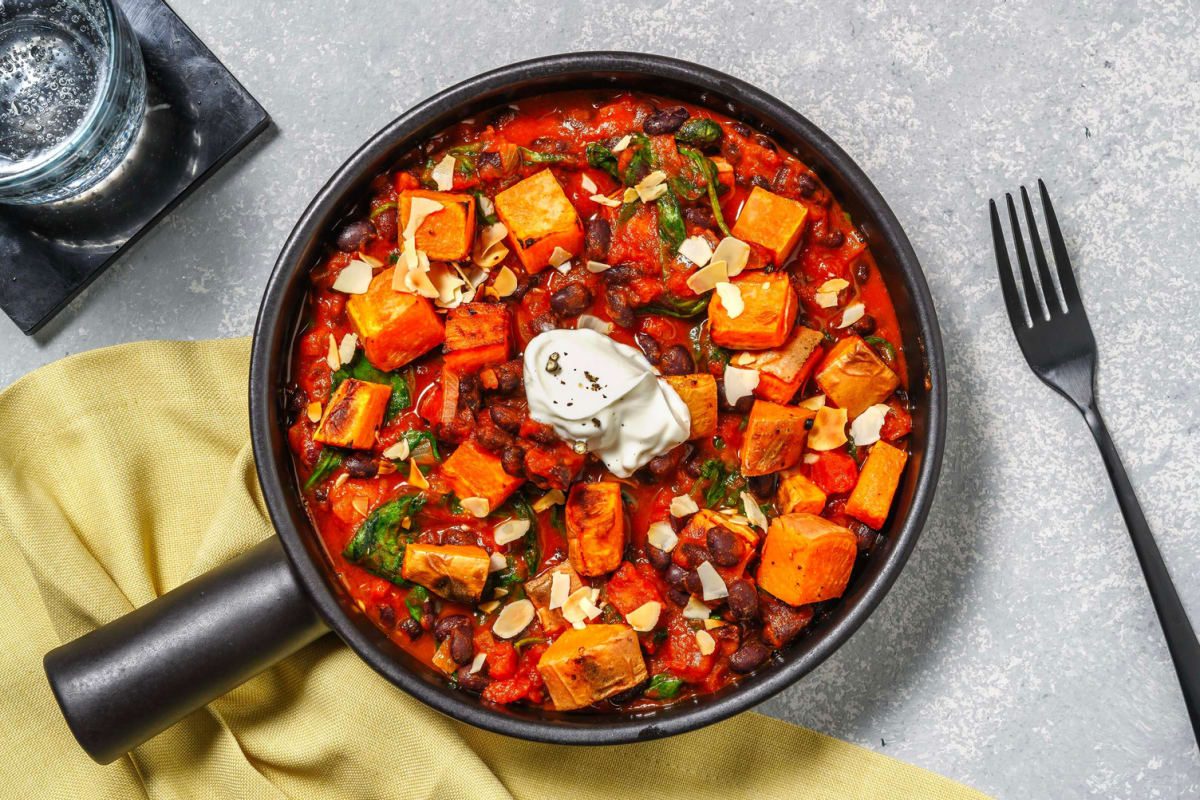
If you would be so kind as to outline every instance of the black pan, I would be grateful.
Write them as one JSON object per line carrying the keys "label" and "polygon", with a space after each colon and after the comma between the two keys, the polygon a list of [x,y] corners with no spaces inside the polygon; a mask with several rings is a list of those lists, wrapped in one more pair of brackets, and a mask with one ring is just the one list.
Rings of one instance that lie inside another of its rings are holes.
{"label": "black pan", "polygon": [[[114,622],[46,655],[46,673],[72,732],[92,758],[105,764],[331,629],[367,663],[401,689],[447,715],[491,731],[537,741],[574,744],[614,744],[674,735],[716,722],[758,704],[814,669],[852,635],[887,593],[914,546],[929,509],[942,458],[946,412],[944,356],[933,304],[916,256],[898,221],[866,175],[828,136],[790,107],[745,82],[696,64],[642,53],[594,52],[545,57],[503,67],[465,81],[413,107],[374,136],[344,163],[308,206],[284,246],[264,294],[254,336],[249,389],[251,434],[260,482],[277,534],[242,556]],[[423,140],[457,120],[511,101],[548,92],[590,88],[628,88],[676,98],[725,113],[771,135],[817,172],[865,233],[901,320],[913,413],[912,452],[890,521],[874,551],[859,565],[842,600],[764,667],[723,690],[646,713],[560,713],[525,707],[492,707],[469,694],[449,688],[444,678],[397,647],[358,609],[328,569],[327,558],[302,506],[285,436],[282,399],[296,323],[307,286],[307,271],[321,256],[337,223],[363,210],[370,180]]]}

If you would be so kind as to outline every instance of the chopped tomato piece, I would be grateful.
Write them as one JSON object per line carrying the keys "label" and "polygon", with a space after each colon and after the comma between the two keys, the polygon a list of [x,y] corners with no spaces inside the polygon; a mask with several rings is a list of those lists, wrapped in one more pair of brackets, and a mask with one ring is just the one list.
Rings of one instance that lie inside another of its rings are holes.
{"label": "chopped tomato piece", "polygon": [[858,479],[858,468],[856,462],[847,453],[840,451],[828,451],[817,454],[817,461],[808,465],[808,478],[827,494],[845,493],[853,489]]}

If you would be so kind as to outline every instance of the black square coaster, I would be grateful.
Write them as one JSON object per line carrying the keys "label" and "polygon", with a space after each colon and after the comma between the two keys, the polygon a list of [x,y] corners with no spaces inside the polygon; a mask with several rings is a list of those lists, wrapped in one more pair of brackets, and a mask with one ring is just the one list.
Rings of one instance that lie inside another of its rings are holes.
{"label": "black square coaster", "polygon": [[117,0],[139,38],[147,74],[147,115],[137,139],[121,166],[94,189],[64,202],[40,206],[0,206],[0,306],[25,334],[33,334],[114,261],[129,246],[209,176],[269,125],[269,115],[163,0]]}

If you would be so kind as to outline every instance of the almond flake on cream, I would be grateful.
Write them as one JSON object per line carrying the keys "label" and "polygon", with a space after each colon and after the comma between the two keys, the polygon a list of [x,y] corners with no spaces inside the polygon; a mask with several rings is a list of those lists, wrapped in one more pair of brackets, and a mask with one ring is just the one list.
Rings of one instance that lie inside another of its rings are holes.
{"label": "almond flake on cream", "polygon": [[869,407],[852,421],[850,428],[850,434],[854,441],[856,446],[863,446],[873,444],[880,440],[880,433],[887,414],[891,410],[887,404],[876,404]]}
{"label": "almond flake on cream", "polygon": [[680,518],[698,512],[699,508],[695,500],[690,495],[677,495],[671,501],[669,507],[669,513],[674,517]]}
{"label": "almond flake on cream", "polygon": [[535,612],[533,604],[527,599],[521,599],[510,603],[503,608],[492,626],[492,630],[495,635],[507,639],[517,636],[532,622]]}
{"label": "almond flake on cream", "polygon": [[724,373],[725,396],[729,404],[734,405],[743,398],[750,396],[758,385],[761,377],[757,370],[740,368],[727,364]]}
{"label": "almond flake on cream", "polygon": [[500,523],[495,526],[493,536],[497,545],[504,545],[520,539],[527,533],[530,527],[530,521],[526,519],[511,519]]}
{"label": "almond flake on cream", "polygon": [[446,155],[437,164],[433,169],[431,175],[439,191],[450,191],[453,187],[453,180],[456,162],[452,155]]}
{"label": "almond flake on cream", "polygon": [[348,294],[362,294],[367,293],[373,274],[371,265],[361,260],[351,260],[339,273],[331,288],[336,291]]}
{"label": "almond flake on cream", "polygon": [[586,314],[580,314],[576,321],[576,329],[584,328],[593,330],[606,335],[610,333],[614,330],[614,324],[611,322],[607,322],[593,315],[584,313]]}
{"label": "almond flake on cream", "polygon": [[712,253],[712,259],[725,261],[728,275],[733,277],[741,273],[747,265],[751,252],[750,247],[745,241],[728,236],[722,239]]}
{"label": "almond flake on cream", "polygon": [[731,319],[737,318],[745,311],[745,305],[740,290],[736,285],[728,282],[721,282],[716,284],[715,290],[727,315]]}
{"label": "almond flake on cream", "polygon": [[649,632],[657,625],[662,609],[662,603],[655,601],[649,601],[640,606],[626,616],[626,620],[633,629],[638,632]]}
{"label": "almond flake on cream", "polygon": [[859,321],[865,315],[865,306],[861,303],[856,303],[849,306],[844,310],[841,321],[837,326],[839,329],[848,327]]}
{"label": "almond flake on cream", "polygon": [[813,426],[809,433],[806,446],[812,451],[828,451],[843,446],[847,441],[845,430],[847,419],[847,413],[845,409],[825,406],[817,410]]}

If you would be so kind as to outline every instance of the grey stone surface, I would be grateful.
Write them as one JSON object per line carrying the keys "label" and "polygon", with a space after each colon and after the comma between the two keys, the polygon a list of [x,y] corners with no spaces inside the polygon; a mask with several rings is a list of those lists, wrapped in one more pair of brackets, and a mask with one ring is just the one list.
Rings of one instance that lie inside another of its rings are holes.
{"label": "grey stone surface", "polygon": [[935,509],[915,555],[882,607],[855,637],[813,675],[763,706],[763,711],[945,774],[1001,797],[1182,797],[1200,794],[1200,762],[1162,638],[1098,454],[1078,416],[1025,369],[1001,307],[984,213],[987,198],[1043,176],[1052,189],[1100,345],[1100,402],[1185,601],[1200,621],[1200,553],[1192,539],[1200,525],[1198,274],[1194,259],[1200,247],[1200,36],[1194,4],[1141,2],[1090,7],[1068,2],[738,4],[700,0],[660,3],[528,0],[493,7],[457,0],[428,4],[175,0],[174,7],[272,113],[279,127],[195,194],[34,340],[0,321],[0,385],[68,353],[134,339],[232,336],[249,334],[264,280],[293,221],[325,178],[363,139],[411,103],[481,70],[534,55],[577,49],[641,49],[700,61],[747,79],[791,103],[830,133],[871,175],[909,232],[931,283],[947,344],[951,400],[949,445]]}

